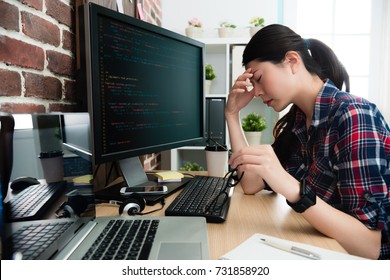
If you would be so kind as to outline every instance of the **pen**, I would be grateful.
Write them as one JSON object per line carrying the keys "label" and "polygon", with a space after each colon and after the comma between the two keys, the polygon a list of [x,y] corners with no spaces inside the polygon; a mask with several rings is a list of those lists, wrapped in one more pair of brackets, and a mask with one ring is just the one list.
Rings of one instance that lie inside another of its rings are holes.
{"label": "pen", "polygon": [[262,238],[259,240],[263,243],[275,248],[288,252],[298,255],[315,260],[317,260],[321,259],[319,255],[313,252],[309,251],[305,249],[294,246],[287,245],[271,241]]}

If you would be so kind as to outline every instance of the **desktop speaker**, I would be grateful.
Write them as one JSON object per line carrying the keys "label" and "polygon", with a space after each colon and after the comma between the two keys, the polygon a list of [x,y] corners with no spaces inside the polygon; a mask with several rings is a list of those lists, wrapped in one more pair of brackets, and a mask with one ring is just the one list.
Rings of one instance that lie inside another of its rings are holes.
{"label": "desktop speaker", "polygon": [[226,124],[224,115],[226,98],[212,98],[206,97],[206,109],[205,132],[205,140],[204,140],[194,145],[200,146],[204,146],[208,144],[213,145],[217,142],[222,145],[226,144]]}

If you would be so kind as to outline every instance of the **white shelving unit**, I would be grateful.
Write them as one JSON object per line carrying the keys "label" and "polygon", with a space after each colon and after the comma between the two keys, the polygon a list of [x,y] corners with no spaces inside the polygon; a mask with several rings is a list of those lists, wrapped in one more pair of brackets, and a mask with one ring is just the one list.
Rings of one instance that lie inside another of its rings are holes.
{"label": "white shelving unit", "polygon": [[[199,38],[198,40],[206,44],[206,52],[205,63],[213,65],[215,71],[217,76],[212,82],[210,94],[205,98],[225,98],[227,99],[232,83],[238,75],[244,71],[241,65],[242,52],[250,39],[248,36],[243,38]],[[162,169],[177,170],[186,162],[196,162],[207,170],[205,155],[204,146],[187,146],[167,151],[162,153]],[[265,107],[260,100],[253,100],[249,106],[243,110],[243,116],[250,112],[255,111],[264,115],[263,110]],[[264,143],[269,142],[266,130],[263,134]],[[229,140],[228,131],[226,127],[226,139],[225,143],[229,146]],[[270,129],[274,125],[269,125],[268,132]],[[272,120],[275,117],[271,116]]]}

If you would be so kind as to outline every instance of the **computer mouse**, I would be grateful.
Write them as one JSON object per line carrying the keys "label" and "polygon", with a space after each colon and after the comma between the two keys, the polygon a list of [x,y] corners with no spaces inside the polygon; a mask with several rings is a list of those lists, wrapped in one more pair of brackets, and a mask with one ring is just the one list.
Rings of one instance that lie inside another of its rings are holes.
{"label": "computer mouse", "polygon": [[38,180],[35,178],[26,176],[22,176],[15,179],[11,182],[10,188],[14,191],[20,191],[32,185],[40,184],[39,180]]}

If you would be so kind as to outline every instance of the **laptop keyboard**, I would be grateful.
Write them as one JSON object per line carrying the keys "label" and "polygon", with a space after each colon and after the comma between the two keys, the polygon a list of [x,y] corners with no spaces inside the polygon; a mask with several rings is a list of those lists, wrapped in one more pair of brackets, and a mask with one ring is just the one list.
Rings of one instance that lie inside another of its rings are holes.
{"label": "laptop keyboard", "polygon": [[[214,223],[220,223],[226,220],[227,215],[230,204],[231,194],[232,188],[226,188],[226,184],[228,183],[228,179],[224,178],[204,176],[195,176],[184,188],[182,192],[178,195],[165,211],[165,215],[170,216],[201,216],[205,217],[207,222]],[[224,189],[230,192],[226,195],[220,195]]]}
{"label": "laptop keyboard", "polygon": [[4,207],[6,210],[6,219],[10,222],[21,221],[34,220],[41,219],[50,206],[60,197],[65,190],[66,185],[66,181],[61,181],[61,182],[46,184],[41,184],[33,185],[25,189],[12,197],[12,199],[5,203]]}
{"label": "laptop keyboard", "polygon": [[89,250],[82,259],[86,260],[90,259],[95,260],[128,260],[126,259],[135,260],[137,259],[144,260],[148,259],[150,251],[152,247],[156,232],[159,224],[159,220],[140,220],[111,220]]}
{"label": "laptop keyboard", "polygon": [[[15,252],[21,255],[17,257],[27,260],[42,259],[49,259],[52,254],[56,252],[56,248],[53,249],[53,252],[50,252],[50,250],[46,251],[46,249],[54,243],[73,223],[72,221],[65,221],[61,222],[57,222],[41,224],[34,224],[28,225],[24,227],[13,233],[13,235],[7,239],[8,252],[15,257]],[[42,255],[44,253],[47,255]]]}

